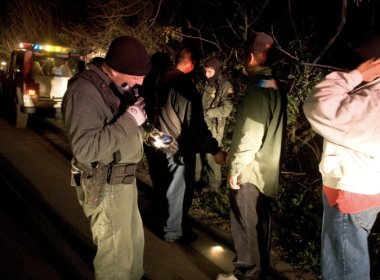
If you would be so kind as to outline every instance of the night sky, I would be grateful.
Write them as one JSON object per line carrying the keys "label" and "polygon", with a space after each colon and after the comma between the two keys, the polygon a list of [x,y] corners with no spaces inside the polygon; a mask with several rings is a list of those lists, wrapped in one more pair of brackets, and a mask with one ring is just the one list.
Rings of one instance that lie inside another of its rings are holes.
{"label": "night sky", "polygon": [[[155,9],[150,12],[149,18],[155,18],[156,26],[181,27],[183,34],[194,37],[198,37],[218,43],[226,53],[234,48],[240,48],[244,38],[244,15],[248,15],[249,31],[265,31],[273,34],[282,48],[292,53],[296,51],[303,59],[310,60],[317,54],[336,33],[341,20],[342,1],[334,0],[312,0],[308,1],[298,0],[287,1],[281,0],[268,0],[268,6],[262,6],[266,1],[237,0],[239,1],[217,0],[204,1],[200,0],[164,0],[160,8],[160,13],[156,16],[158,0],[145,3],[154,3]],[[3,39],[9,28],[10,14],[16,5],[32,5],[33,8],[47,10],[51,13],[49,22],[55,25],[48,35],[40,33],[41,38],[48,37],[63,41],[66,43],[70,41],[70,32],[66,34],[68,28],[81,23],[88,35],[95,30],[103,28],[94,20],[94,16],[102,17],[101,9],[94,9],[94,1],[88,0],[41,0],[37,1],[13,0],[3,0],[0,4],[0,14],[3,28],[1,32]],[[363,34],[380,34],[380,0],[363,0],[358,7],[353,0],[349,0],[345,25],[342,31],[331,48],[331,56],[338,56],[344,53],[350,44]],[[219,50],[204,41],[184,37],[182,44],[192,45],[202,49],[203,54]],[[136,16],[127,18],[125,23],[132,27],[143,20],[141,11]],[[98,3],[109,5],[114,1],[98,1]],[[136,1],[136,11],[143,2]],[[129,4],[134,1],[120,1],[118,2]],[[295,50],[294,45],[299,43],[299,48]],[[288,2],[291,3],[291,12],[288,8]],[[149,41],[149,38],[141,38],[145,41]],[[328,55],[322,59],[329,59]],[[17,35],[22,38],[22,33]],[[47,30],[44,25],[43,30]]]}

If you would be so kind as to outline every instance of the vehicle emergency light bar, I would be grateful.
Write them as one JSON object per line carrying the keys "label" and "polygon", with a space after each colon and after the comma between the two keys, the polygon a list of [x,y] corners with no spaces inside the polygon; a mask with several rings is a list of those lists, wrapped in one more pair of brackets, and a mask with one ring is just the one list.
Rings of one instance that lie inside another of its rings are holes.
{"label": "vehicle emergency light bar", "polygon": [[19,48],[24,49],[31,49],[35,51],[42,51],[58,53],[78,53],[80,52],[76,49],[67,47],[57,46],[45,44],[40,44],[24,43],[20,43],[19,46]]}

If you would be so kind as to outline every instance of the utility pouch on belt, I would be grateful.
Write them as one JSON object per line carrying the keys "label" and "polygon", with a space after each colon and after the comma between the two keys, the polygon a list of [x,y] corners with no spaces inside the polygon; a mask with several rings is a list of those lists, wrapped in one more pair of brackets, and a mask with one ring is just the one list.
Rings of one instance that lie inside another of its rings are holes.
{"label": "utility pouch on belt", "polygon": [[137,164],[133,163],[132,164],[124,163],[120,163],[118,164],[112,164],[109,168],[108,178],[107,182],[111,185],[118,184],[132,184],[134,181]]}

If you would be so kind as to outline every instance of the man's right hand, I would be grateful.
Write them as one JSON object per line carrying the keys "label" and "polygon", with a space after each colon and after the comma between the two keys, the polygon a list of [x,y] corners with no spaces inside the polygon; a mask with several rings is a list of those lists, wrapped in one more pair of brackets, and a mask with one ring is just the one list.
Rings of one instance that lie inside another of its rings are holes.
{"label": "man's right hand", "polygon": [[145,107],[144,99],[141,97],[139,97],[135,103],[127,108],[126,113],[133,117],[139,127],[140,126],[147,120],[147,115],[144,109]]}
{"label": "man's right hand", "polygon": [[368,60],[361,64],[356,68],[361,74],[364,82],[370,82],[374,80],[379,77],[380,77],[380,58],[374,58],[369,60]]}
{"label": "man's right hand", "polygon": [[238,176],[236,176],[228,175],[227,178],[227,182],[231,189],[237,190],[241,188],[240,187],[238,183]]}

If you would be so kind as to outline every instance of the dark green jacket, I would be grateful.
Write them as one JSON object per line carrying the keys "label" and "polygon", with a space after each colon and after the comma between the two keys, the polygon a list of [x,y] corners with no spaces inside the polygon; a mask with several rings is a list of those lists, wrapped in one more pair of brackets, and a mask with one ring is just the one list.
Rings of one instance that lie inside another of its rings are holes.
{"label": "dark green jacket", "polygon": [[229,174],[233,176],[240,174],[238,183],[251,183],[257,186],[260,191],[266,196],[273,197],[278,194],[281,148],[282,144],[285,112],[284,99],[276,87],[275,81],[271,77],[271,70],[268,68],[263,68],[249,79],[244,98],[240,107],[231,145],[229,165]]}

